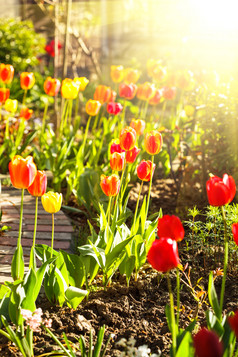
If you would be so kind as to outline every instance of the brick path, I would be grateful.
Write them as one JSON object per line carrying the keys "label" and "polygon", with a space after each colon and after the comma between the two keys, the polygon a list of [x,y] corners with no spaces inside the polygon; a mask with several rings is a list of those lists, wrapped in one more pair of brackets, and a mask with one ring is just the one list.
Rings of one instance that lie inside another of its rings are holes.
{"label": "brick path", "polygon": [[[0,283],[6,280],[11,281],[11,265],[12,257],[16,247],[18,235],[20,211],[21,191],[12,187],[9,188],[3,187],[0,193],[0,208],[2,211],[2,222],[0,222],[1,226],[4,225],[11,226],[11,229],[2,233],[0,231]],[[29,256],[33,237],[35,208],[35,198],[30,195],[26,189],[24,195],[23,219],[22,234],[22,242],[25,264],[29,263]],[[72,239],[73,228],[69,220],[61,210],[54,215],[55,219],[54,249],[58,250],[62,249],[70,252],[70,248]],[[36,238],[36,244],[42,244],[51,245],[51,238],[52,216],[43,209],[40,197],[38,203],[38,220]]]}

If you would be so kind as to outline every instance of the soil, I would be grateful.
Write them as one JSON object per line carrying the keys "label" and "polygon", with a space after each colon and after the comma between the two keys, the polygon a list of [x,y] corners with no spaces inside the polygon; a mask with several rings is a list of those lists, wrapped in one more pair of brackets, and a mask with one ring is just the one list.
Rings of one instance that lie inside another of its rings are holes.
{"label": "soil", "polygon": [[[171,340],[171,335],[168,329],[165,313],[165,307],[169,301],[169,297],[166,276],[159,273],[146,264],[140,272],[137,282],[132,277],[129,287],[127,287],[125,278],[119,275],[115,275],[111,286],[105,290],[101,288],[101,279],[99,275],[94,285],[94,291],[90,292],[88,300],[84,300],[76,310],[66,307],[51,306],[44,296],[40,295],[37,302],[37,307],[41,307],[44,313],[44,317],[51,318],[53,322],[51,330],[62,340],[62,333],[65,332],[75,349],[75,354],[79,357],[78,340],[82,334],[88,342],[90,329],[93,333],[94,341],[101,325],[106,325],[105,339],[111,334],[113,336],[107,348],[106,357],[119,357],[126,348],[120,345],[119,341],[124,337],[128,342],[131,337],[136,340],[136,346],[147,345],[151,352],[168,356]],[[174,181],[170,178],[166,180],[157,179],[153,186],[151,212],[157,211],[162,208],[164,214],[180,214],[185,216],[186,209],[196,204],[198,208],[207,206],[206,198],[202,196],[200,187],[194,188],[189,192],[185,186],[181,186],[180,195],[177,195]],[[180,322],[181,327],[186,327],[197,313],[200,326],[205,324],[205,311],[207,307],[207,295],[203,295],[203,302],[199,307],[188,286],[187,288],[185,275],[181,272],[182,278]],[[192,257],[187,254],[185,248],[185,243],[181,242],[179,248],[180,259],[183,265],[189,262],[185,274],[191,269],[191,280],[194,287],[199,278],[203,277],[202,283],[205,291],[207,287],[207,278],[212,266],[208,260],[204,269],[204,258],[198,250]],[[235,271],[228,273],[226,285],[225,308],[228,312],[233,311],[237,308],[238,285],[237,281],[238,275]],[[54,350],[55,344],[49,336],[43,331],[34,334],[35,357]],[[4,338],[0,336],[0,357],[16,357],[20,356],[15,347]],[[86,220],[84,214],[78,215],[71,216],[75,224],[86,225]],[[138,186],[132,190],[129,205],[133,210],[136,202]],[[176,272],[170,272],[176,305]],[[216,278],[216,286],[218,293],[221,280],[221,275]],[[148,190],[145,185],[144,191]]]}

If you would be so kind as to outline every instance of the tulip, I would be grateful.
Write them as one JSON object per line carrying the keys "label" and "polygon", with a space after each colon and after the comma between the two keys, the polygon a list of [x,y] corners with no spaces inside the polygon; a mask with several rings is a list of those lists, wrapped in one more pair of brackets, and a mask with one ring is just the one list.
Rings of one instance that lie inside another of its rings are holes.
{"label": "tulip", "polygon": [[209,204],[213,206],[222,206],[231,202],[233,199],[235,195],[236,191],[236,187],[235,182],[232,176],[228,176],[227,174],[224,174],[222,179],[216,176],[213,176],[207,181],[206,186],[207,193]]}
{"label": "tulip", "polygon": [[124,67],[121,65],[117,66],[113,65],[112,64],[110,74],[113,82],[118,83],[122,81],[124,77]]}
{"label": "tulip", "polygon": [[118,139],[113,139],[110,147],[110,152],[111,154],[115,152],[121,153],[126,151],[122,149],[120,145],[120,140]]}
{"label": "tulip", "polygon": [[140,180],[145,181],[150,181],[153,175],[154,171],[156,165],[154,164],[149,160],[148,161],[142,160],[138,166],[137,167],[137,175]]}
{"label": "tulip", "polygon": [[107,107],[107,111],[109,114],[116,115],[120,113],[122,111],[123,107],[121,104],[122,103],[112,102],[108,102]]}
{"label": "tulip", "polygon": [[51,259],[53,255],[53,251],[54,233],[54,214],[58,212],[60,210],[62,203],[62,194],[60,193],[50,191],[41,196],[41,200],[43,207],[45,211],[52,214],[52,230],[51,249],[51,253],[50,257]]}
{"label": "tulip", "polygon": [[238,310],[236,310],[236,311],[233,315],[228,317],[228,322],[230,326],[230,327],[234,332],[237,340],[238,338]]}
{"label": "tulip", "polygon": [[60,194],[56,192],[49,191],[41,196],[41,200],[43,207],[45,211],[52,214],[56,213],[61,209],[62,201],[62,194]]}
{"label": "tulip", "polygon": [[136,158],[141,150],[142,149],[140,149],[135,146],[134,147],[134,148],[126,152],[126,163],[133,163],[135,162]]}
{"label": "tulip", "polygon": [[152,77],[156,82],[160,82],[164,81],[167,75],[167,69],[164,67],[160,65],[157,65],[153,70]]}
{"label": "tulip", "polygon": [[30,109],[24,106],[24,107],[21,108],[20,114],[20,118],[22,118],[26,120],[29,120],[31,117],[33,113],[33,110]]}
{"label": "tulip", "polygon": [[[45,47],[45,51],[47,52],[49,56],[54,57],[55,57],[55,40],[51,40]],[[62,47],[62,44],[58,41],[58,49],[59,51]]]}
{"label": "tulip", "polygon": [[151,98],[152,98],[155,93],[155,89],[156,91],[154,84],[147,82],[144,83],[139,85],[137,91],[137,98],[141,100],[147,101]]}
{"label": "tulip", "polygon": [[133,84],[131,83],[135,84],[138,80],[140,76],[140,72],[138,70],[130,68],[126,68],[124,71],[124,82],[128,84]]}
{"label": "tulip", "polygon": [[238,244],[238,223],[233,223],[232,226],[232,231],[234,240],[235,242],[237,246]]}
{"label": "tulip", "polygon": [[162,89],[163,97],[168,100],[171,100],[175,98],[176,94],[176,87],[163,87]]}
{"label": "tulip", "polygon": [[0,88],[0,103],[3,103],[9,98],[10,94],[10,89],[8,88]]}
{"label": "tulip", "polygon": [[130,124],[130,128],[131,127],[135,130],[137,135],[139,136],[143,134],[144,130],[146,125],[144,120],[140,119],[132,119]]}
{"label": "tulip", "polygon": [[96,116],[98,114],[101,107],[101,103],[99,101],[95,100],[89,99],[86,104],[85,108],[86,112],[89,116]]}
{"label": "tulip", "polygon": [[97,86],[95,91],[94,94],[94,100],[98,101],[102,104],[106,103],[107,102],[111,99],[112,92],[111,88],[104,85],[100,85],[98,86]]}
{"label": "tulip", "polygon": [[137,86],[136,85],[131,83],[132,84],[121,83],[119,86],[119,93],[120,97],[122,97],[128,100],[130,100],[134,98],[136,94],[137,88]]}
{"label": "tulip", "polygon": [[195,349],[195,353],[196,357],[222,357],[223,355],[223,346],[221,341],[219,341],[219,338],[214,331],[209,330],[206,328],[202,328],[193,338],[194,345]]}
{"label": "tulip", "polygon": [[191,115],[192,117],[195,111],[195,108],[191,105],[185,105],[184,110],[186,114],[186,116],[190,117]]}
{"label": "tulip", "polygon": [[5,110],[9,112],[14,113],[17,111],[18,103],[18,101],[17,100],[7,99],[5,102]]}
{"label": "tulip", "polygon": [[27,90],[31,89],[34,86],[35,82],[35,77],[33,72],[22,72],[20,75],[20,84],[22,89]]}
{"label": "tulip", "polygon": [[39,197],[44,195],[46,191],[47,183],[47,177],[44,171],[42,171],[38,170],[36,174],[35,178],[32,184],[28,187],[28,191],[32,196]]}
{"label": "tulip", "polygon": [[163,217],[158,219],[157,232],[159,238],[166,237],[168,237],[178,242],[179,241],[183,240],[184,236],[184,229],[179,217],[178,217],[174,215],[164,215]]}
{"label": "tulip", "polygon": [[156,105],[160,103],[163,96],[163,94],[162,90],[158,89],[156,89],[153,96],[149,99],[149,104],[152,105]]}
{"label": "tulip", "polygon": [[119,139],[120,141],[120,145],[123,150],[127,151],[132,150],[136,143],[136,132],[132,127],[128,126],[121,130]]}
{"label": "tulip", "polygon": [[76,77],[75,79],[74,77],[74,82],[76,82],[76,85],[77,83],[79,89],[78,89],[80,92],[85,90],[86,87],[89,82],[89,80],[85,77]]}
{"label": "tulip", "polygon": [[12,82],[14,74],[14,67],[12,65],[6,64],[1,63],[0,66],[0,79],[3,83],[8,84],[10,84]]}
{"label": "tulip", "polygon": [[168,237],[164,237],[162,238],[153,242],[151,247],[148,252],[147,258],[148,262],[152,265],[153,268],[160,272],[167,272],[175,268],[179,265],[179,260],[177,242],[174,240]]}
{"label": "tulip", "polygon": [[124,168],[125,164],[125,155],[124,151],[123,153],[114,152],[111,156],[110,161],[110,165],[112,170],[119,171],[120,171]]}
{"label": "tulip", "polygon": [[104,194],[105,194],[110,197],[115,196],[119,193],[120,187],[120,179],[118,175],[114,174],[113,174],[110,176],[101,175],[100,181],[100,185]]}
{"label": "tulip", "polygon": [[17,156],[14,156],[9,164],[9,168],[10,178],[12,183],[15,188],[24,189],[28,188],[33,182],[36,176],[37,169],[35,164],[33,161],[33,157],[29,156],[28,155],[25,159],[19,155],[15,155]]}
{"label": "tulip", "polygon": [[47,95],[52,96],[56,96],[58,93],[61,85],[59,80],[51,77],[47,77],[44,83],[44,90]]}
{"label": "tulip", "polygon": [[145,145],[145,151],[151,155],[155,155],[157,154],[161,151],[162,145],[162,136],[160,132],[156,131],[152,131],[148,133],[146,133],[144,141]]}
{"label": "tulip", "polygon": [[68,99],[74,99],[76,98],[78,94],[79,88],[78,84],[71,79],[70,78],[66,78],[62,81],[61,90],[61,94],[63,98]]}
{"label": "tulip", "polygon": [[190,71],[185,70],[185,71],[180,72],[178,75],[176,82],[177,87],[183,90],[191,90],[194,88],[195,84],[193,76],[193,73]]}

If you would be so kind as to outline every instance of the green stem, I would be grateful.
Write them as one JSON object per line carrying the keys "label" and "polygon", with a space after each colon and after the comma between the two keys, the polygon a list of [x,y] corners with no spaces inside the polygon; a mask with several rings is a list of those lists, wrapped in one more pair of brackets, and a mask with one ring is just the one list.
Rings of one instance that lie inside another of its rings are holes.
{"label": "green stem", "polygon": [[123,180],[125,172],[126,166],[126,164],[125,164],[123,169],[122,171],[120,183],[120,189],[118,194],[119,198],[119,209],[121,214],[122,210],[122,207],[121,207],[123,195],[123,191],[124,192],[122,187],[123,185]]}
{"label": "green stem", "polygon": [[23,213],[23,207],[24,193],[24,189],[22,189],[21,194],[21,202],[20,213],[19,228],[19,232],[17,246],[19,248],[21,244],[22,229]]}
{"label": "green stem", "polygon": [[225,288],[226,276],[227,272],[228,258],[228,247],[227,232],[227,228],[225,211],[224,206],[221,206],[221,208],[224,224],[224,261],[223,274],[221,290],[220,299],[220,310],[221,314],[222,314],[224,298]]}
{"label": "green stem", "polygon": [[65,356],[72,357],[72,354],[69,352],[68,351],[64,346],[58,339],[50,330],[50,329],[45,326],[42,324],[41,326],[45,329],[50,336],[58,345],[64,352],[67,355]]}
{"label": "green stem", "polygon": [[51,247],[51,253],[50,258],[54,257],[53,256],[53,250],[54,236],[54,214],[52,214],[52,232]]}
{"label": "green stem", "polygon": [[90,124],[92,116],[89,116],[86,127],[83,141],[82,146],[82,155],[84,155],[84,152],[87,138]]}
{"label": "green stem", "polygon": [[177,291],[177,309],[176,320],[177,326],[179,326],[179,322],[180,310],[180,279],[179,270],[177,267],[176,271],[177,275],[176,275]]}
{"label": "green stem", "polygon": [[22,104],[24,107],[26,99],[27,89],[25,89],[24,92]]}
{"label": "green stem", "polygon": [[146,214],[146,221],[147,219],[149,208],[150,198],[151,192],[152,182],[153,172],[154,156],[153,154],[152,157],[151,163],[152,161],[151,170],[151,174],[149,186],[147,201]]}
{"label": "green stem", "polygon": [[143,115],[143,119],[147,118],[146,117],[147,112],[148,108],[148,103],[149,105],[148,99],[145,103]]}
{"label": "green stem", "polygon": [[170,308],[171,322],[172,346],[172,352],[173,352],[172,356],[175,357],[176,355],[176,326],[174,310],[174,302],[172,290],[171,283],[169,275],[169,271],[167,274],[167,280],[169,293],[170,301]]}
{"label": "green stem", "polygon": [[64,122],[65,113],[67,108],[67,103],[68,105],[67,99],[64,103],[63,109],[62,112],[60,124],[59,133],[60,139],[62,135],[63,134]]}
{"label": "green stem", "polygon": [[36,266],[35,251],[35,245],[36,237],[37,225],[38,207],[38,198],[36,195],[35,206],[35,217],[34,226],[33,239],[32,246],[31,250],[30,257],[29,269],[32,268],[35,270],[36,270]]}
{"label": "green stem", "polygon": [[99,116],[99,113],[98,113],[95,118],[93,126],[92,131],[95,131],[96,127],[97,128]]}
{"label": "green stem", "polygon": [[6,120],[5,135],[5,139],[8,139],[9,137],[9,116],[11,115],[7,115]]}
{"label": "green stem", "polygon": [[136,221],[138,209],[140,197],[143,185],[143,181],[141,181],[141,185],[140,186],[137,200],[136,207],[134,215],[134,218],[131,231],[133,232],[133,231]]}
{"label": "green stem", "polygon": [[69,99],[69,115],[68,113],[69,119],[69,127],[70,129],[72,118],[72,113],[73,99]]}

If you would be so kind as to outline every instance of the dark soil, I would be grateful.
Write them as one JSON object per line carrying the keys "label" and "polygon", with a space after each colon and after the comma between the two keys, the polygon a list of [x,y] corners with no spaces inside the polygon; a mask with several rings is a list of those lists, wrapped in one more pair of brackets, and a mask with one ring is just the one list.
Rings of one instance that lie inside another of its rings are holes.
{"label": "dark soil", "polygon": [[[132,277],[129,288],[123,276],[115,275],[112,285],[105,290],[101,288],[101,279],[99,275],[94,285],[94,289],[75,311],[67,307],[51,306],[42,294],[37,301],[37,306],[42,308],[44,316],[53,320],[52,331],[62,340],[62,333],[65,332],[68,338],[77,351],[79,337],[83,335],[88,342],[89,330],[93,330],[94,340],[99,329],[102,325],[106,326],[105,336],[113,335],[105,356],[112,357],[120,356],[125,347],[119,346],[118,342],[124,337],[127,341],[132,337],[136,338],[136,346],[146,345],[150,348],[152,353],[159,353],[163,356],[168,356],[171,337],[167,324],[165,314],[165,307],[169,302],[169,297],[166,276],[158,273],[146,264],[141,271],[136,282]],[[177,195],[173,179],[161,180],[157,179],[153,186],[151,212],[155,212],[162,208],[164,214],[180,214],[185,216],[185,210],[195,204],[200,208],[207,204],[203,198],[199,187],[189,191],[186,187],[181,186],[180,195]],[[205,311],[207,307],[207,297],[204,293],[203,300],[199,307],[189,288],[186,286],[187,281],[185,275],[181,273],[183,279],[181,293],[180,327],[185,328],[197,314],[200,326],[205,324]],[[191,285],[195,286],[198,279],[203,276],[201,284],[206,292],[209,270],[213,269],[212,261],[207,260],[204,268],[204,257],[198,250],[190,257],[184,248],[186,244],[181,241],[179,251],[181,262],[184,266],[188,261],[189,265],[185,271],[186,275],[191,267]],[[225,307],[226,311],[234,311],[237,307],[238,286],[237,282],[238,274],[234,272],[228,274],[226,285]],[[55,344],[49,336],[43,331],[34,334],[34,347],[36,356],[49,352],[55,348]],[[7,340],[0,336],[0,357],[13,357],[20,356],[15,348]],[[132,190],[129,206],[133,209],[137,198],[137,188]],[[86,225],[85,215],[71,216],[77,224]],[[176,304],[176,272],[171,272],[172,285]],[[218,276],[215,283],[218,293],[222,277]],[[80,352],[74,352],[79,356]],[[149,189],[145,186],[144,190]]]}

